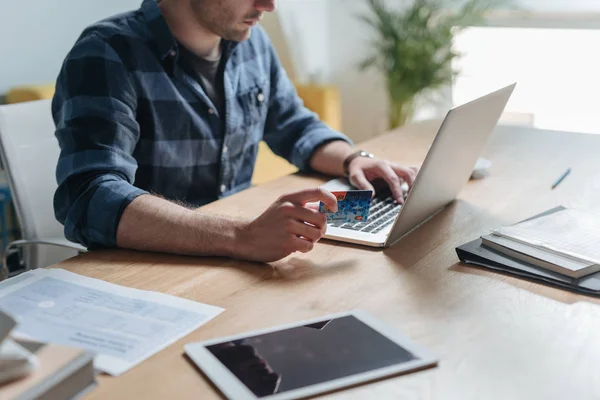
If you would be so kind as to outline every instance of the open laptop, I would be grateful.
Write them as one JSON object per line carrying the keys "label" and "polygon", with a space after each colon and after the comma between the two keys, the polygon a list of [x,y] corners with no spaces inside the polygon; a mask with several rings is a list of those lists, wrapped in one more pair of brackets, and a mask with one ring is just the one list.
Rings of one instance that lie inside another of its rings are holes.
{"label": "open laptop", "polygon": [[[450,110],[446,116],[430,148],[413,185],[403,205],[397,204],[391,196],[377,195],[371,204],[368,221],[354,224],[329,224],[324,238],[376,247],[388,247],[432,217],[454,200],[471,175],[474,166],[488,138],[495,127],[516,85],[515,83]],[[348,190],[353,188],[344,180],[333,180],[322,186],[330,190]]]}

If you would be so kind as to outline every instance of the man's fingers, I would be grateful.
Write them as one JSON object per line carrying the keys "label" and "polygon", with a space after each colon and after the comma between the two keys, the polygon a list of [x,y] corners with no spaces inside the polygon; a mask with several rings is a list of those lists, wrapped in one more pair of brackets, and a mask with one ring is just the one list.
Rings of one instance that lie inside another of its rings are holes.
{"label": "man's fingers", "polygon": [[402,204],[404,203],[404,197],[400,179],[394,170],[386,163],[381,165],[381,169],[382,177],[387,183],[390,189],[395,200]]}
{"label": "man's fingers", "polygon": [[312,242],[316,242],[322,237],[323,233],[321,229],[295,220],[290,220],[290,226],[288,232],[298,236],[302,236],[306,238]]}
{"label": "man's fingers", "polygon": [[353,171],[349,177],[350,183],[354,186],[359,189],[366,190],[371,190],[373,193],[373,197],[375,194],[375,190],[373,186],[366,178],[362,170],[358,169],[358,170]]}
{"label": "man's fingers", "polygon": [[294,251],[298,251],[303,253],[307,253],[313,249],[314,247],[314,243],[306,239],[294,236],[291,240],[293,241],[292,246],[294,250]]}
{"label": "man's fingers", "polygon": [[406,167],[396,164],[390,164],[390,166],[397,176],[401,178],[408,184],[409,188],[411,188],[418,172],[418,167]]}
{"label": "man's fingers", "polygon": [[313,225],[319,229],[324,233],[327,225],[327,222],[325,214],[321,213],[317,210],[311,209],[307,207],[298,206],[294,206],[290,205],[290,207],[284,209],[284,214],[288,217],[292,218],[301,222],[306,222]]}
{"label": "man's fingers", "polygon": [[317,188],[312,188],[303,190],[282,196],[280,200],[294,203],[292,204],[303,205],[309,202],[316,201],[320,201],[327,205],[329,209],[335,212],[337,211],[337,200],[335,196],[329,191],[325,189],[319,187]]}
{"label": "man's fingers", "polygon": [[304,205],[304,207],[305,207],[312,210],[319,210],[320,203],[318,202],[309,202]]}

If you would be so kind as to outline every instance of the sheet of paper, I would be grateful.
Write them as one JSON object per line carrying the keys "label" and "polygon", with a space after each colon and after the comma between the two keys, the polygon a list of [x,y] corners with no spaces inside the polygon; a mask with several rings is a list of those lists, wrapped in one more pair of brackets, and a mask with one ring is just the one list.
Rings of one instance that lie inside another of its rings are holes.
{"label": "sheet of paper", "polygon": [[112,375],[119,375],[207,322],[221,313],[224,309],[160,293],[133,289],[82,276],[60,269],[39,269],[29,272],[20,282],[0,288],[0,309],[11,314],[19,322],[14,331],[16,335],[85,349],[96,354],[94,364],[97,369]]}
{"label": "sheet of paper", "polygon": [[579,260],[599,264],[600,258],[600,218],[596,215],[573,209],[567,209],[549,215],[520,223],[512,226],[504,227],[493,232],[494,234],[528,244],[544,250],[563,255]]}

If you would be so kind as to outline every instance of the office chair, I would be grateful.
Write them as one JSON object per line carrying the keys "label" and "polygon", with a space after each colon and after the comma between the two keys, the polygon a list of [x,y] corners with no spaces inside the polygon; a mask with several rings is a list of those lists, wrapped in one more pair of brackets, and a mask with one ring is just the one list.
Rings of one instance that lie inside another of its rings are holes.
{"label": "office chair", "polygon": [[51,114],[51,100],[41,100],[37,101],[0,106],[0,155],[2,163],[7,172],[9,185],[12,193],[12,199],[20,226],[22,239],[11,242],[4,251],[0,275],[0,281],[10,275],[6,259],[18,251],[20,267],[25,270],[48,266],[85,251],[84,247],[69,241],[64,237],[63,227],[55,218],[53,207],[53,196],[57,187],[55,172],[60,149],[54,134],[55,127]]}

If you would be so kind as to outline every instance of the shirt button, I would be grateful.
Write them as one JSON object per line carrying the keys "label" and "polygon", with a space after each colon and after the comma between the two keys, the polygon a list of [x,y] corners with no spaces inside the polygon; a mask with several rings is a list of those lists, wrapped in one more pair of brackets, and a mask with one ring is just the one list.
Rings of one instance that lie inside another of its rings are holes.
{"label": "shirt button", "polygon": [[229,147],[225,146],[223,148],[223,153],[227,153],[228,152],[228,148]]}
{"label": "shirt button", "polygon": [[263,102],[265,98],[263,93],[259,93],[257,96],[257,100],[260,102]]}
{"label": "shirt button", "polygon": [[220,192],[223,193],[225,192],[227,188],[226,187],[224,184],[220,186]]}
{"label": "shirt button", "polygon": [[213,114],[216,112],[211,108],[209,108],[208,111],[209,114]]}
{"label": "shirt button", "polygon": [[175,50],[171,50],[169,53],[170,57],[174,57],[176,56],[176,52]]}

